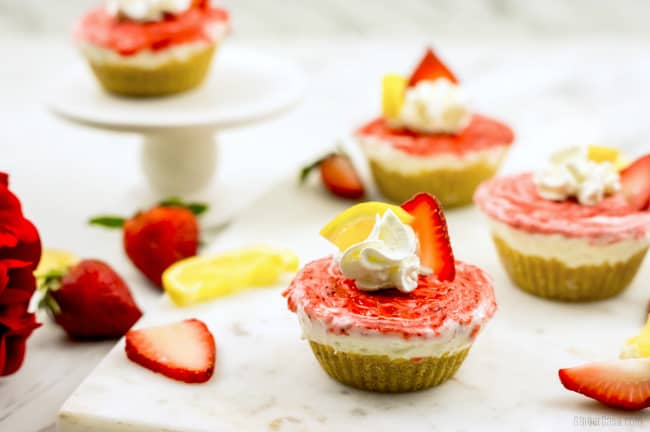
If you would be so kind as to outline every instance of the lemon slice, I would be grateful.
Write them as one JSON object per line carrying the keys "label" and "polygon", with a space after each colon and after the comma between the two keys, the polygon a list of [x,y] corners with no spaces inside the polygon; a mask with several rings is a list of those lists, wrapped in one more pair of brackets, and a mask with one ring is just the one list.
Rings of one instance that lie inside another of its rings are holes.
{"label": "lemon slice", "polygon": [[383,115],[387,118],[393,119],[399,116],[404,100],[405,92],[408,82],[406,77],[394,74],[390,74],[383,77],[382,84],[382,109]]}
{"label": "lemon slice", "polygon": [[55,271],[64,271],[68,268],[76,264],[79,260],[77,256],[68,251],[56,249],[50,249],[46,248],[42,252],[41,258],[34,274],[38,278],[42,278]]}
{"label": "lemon slice", "polygon": [[163,287],[174,303],[180,306],[184,306],[232,294],[248,288],[275,285],[284,273],[297,271],[299,263],[298,257],[288,249],[262,245],[257,245],[234,250],[211,256],[198,256],[179,261],[168,268],[162,275]]}
{"label": "lemon slice", "polygon": [[587,155],[589,159],[595,162],[601,163],[602,162],[608,162],[615,163],[619,157],[620,153],[618,149],[612,147],[593,145],[587,146]]}
{"label": "lemon slice", "polygon": [[647,323],[638,336],[633,337],[627,340],[620,355],[621,358],[629,358],[650,357],[650,316],[649,314]]}
{"label": "lemon slice", "polygon": [[336,216],[321,229],[320,234],[329,241],[338,247],[342,251],[354,244],[358,243],[366,239],[369,235],[375,223],[376,215],[383,215],[386,210],[390,209],[404,224],[409,224],[413,221],[414,217],[399,206],[389,204],[381,202],[364,202],[351,207],[340,213]]}
{"label": "lemon slice", "polygon": [[601,163],[604,162],[611,162],[618,172],[622,170],[630,163],[630,160],[621,154],[618,149],[605,146],[592,145],[587,147],[587,154],[589,159],[595,162]]}

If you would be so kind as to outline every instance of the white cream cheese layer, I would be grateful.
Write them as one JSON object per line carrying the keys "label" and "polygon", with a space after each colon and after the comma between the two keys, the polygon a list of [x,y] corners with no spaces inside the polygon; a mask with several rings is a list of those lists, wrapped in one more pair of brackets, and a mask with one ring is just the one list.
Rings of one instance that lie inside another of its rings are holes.
{"label": "white cream cheese layer", "polygon": [[204,40],[175,45],[159,50],[143,50],[133,55],[124,56],[110,49],[86,42],[80,43],[79,48],[84,56],[91,62],[95,64],[102,65],[133,67],[148,69],[156,68],[173,61],[185,61],[197,54],[209,49],[224,38],[228,32],[229,26],[223,23],[213,23],[208,25],[208,31],[210,42]]}
{"label": "white cream cheese layer", "polygon": [[492,233],[502,239],[512,248],[523,254],[548,259],[554,259],[560,261],[566,266],[572,268],[583,266],[601,265],[607,263],[611,264],[627,260],[650,245],[650,238],[628,239],[612,243],[597,244],[594,240],[585,238],[569,238],[559,234],[545,234],[531,233],[511,227],[492,218],[488,218]]}
{"label": "white cream cheese layer", "polygon": [[481,304],[474,312],[472,321],[464,325],[452,320],[447,320],[436,336],[430,329],[431,337],[412,337],[407,339],[398,335],[388,335],[377,332],[373,334],[362,333],[358,331],[348,331],[346,335],[330,332],[325,324],[317,320],[311,319],[299,306],[297,313],[302,330],[304,339],[332,347],[335,351],[369,355],[384,355],[389,357],[406,359],[422,357],[439,357],[446,353],[453,353],[470,347],[477,333],[475,329],[477,325],[482,326],[487,321],[486,312],[487,304]]}
{"label": "white cream cheese layer", "polygon": [[437,357],[447,353],[457,352],[471,345],[472,340],[469,336],[469,332],[461,328],[457,329],[458,333],[456,337],[448,337],[432,339],[416,338],[405,339],[399,336],[388,336],[380,334],[368,336],[355,332],[351,332],[347,335],[338,335],[327,331],[326,326],[320,322],[311,319],[303,312],[299,312],[299,318],[303,333],[303,338],[318,343],[332,347],[336,352],[346,352],[365,355],[383,355],[393,358]]}
{"label": "white cream cheese layer", "polygon": [[482,163],[495,167],[499,165],[505,156],[509,147],[508,143],[483,150],[469,152],[459,155],[449,153],[437,154],[428,156],[412,155],[397,149],[387,142],[376,137],[358,135],[357,139],[367,158],[377,163],[386,169],[404,174],[415,174],[442,169],[461,170],[478,163]]}

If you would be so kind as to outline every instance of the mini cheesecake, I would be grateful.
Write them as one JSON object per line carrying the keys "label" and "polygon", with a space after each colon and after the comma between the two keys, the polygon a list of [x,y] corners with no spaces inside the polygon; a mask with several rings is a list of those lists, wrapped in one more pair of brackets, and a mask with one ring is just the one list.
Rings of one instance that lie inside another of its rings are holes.
{"label": "mini cheesecake", "polygon": [[489,225],[496,248],[507,273],[515,284],[525,291],[541,297],[567,301],[587,301],[604,299],[617,295],[629,285],[637,272],[650,244],[650,211],[641,211],[630,205],[622,192],[612,194],[591,205],[584,205],[574,199],[556,201],[541,197],[531,172],[491,180],[481,185],[475,194],[475,201],[488,218]]}
{"label": "mini cheesecake", "polygon": [[99,82],[107,91],[121,95],[139,97],[162,96],[186,91],[196,87],[204,81],[217,47],[229,31],[230,21],[228,11],[212,6],[207,1],[199,2],[194,1],[187,9],[177,14],[165,13],[158,19],[141,21],[119,14],[112,14],[105,5],[89,11],[80,21],[74,32],[75,40]]}
{"label": "mini cheesecake", "polygon": [[474,192],[480,183],[494,176],[514,139],[514,135],[511,129],[503,123],[485,116],[474,114],[468,126],[457,134],[422,134],[403,128],[394,128],[383,118],[376,119],[360,128],[356,134],[357,140],[369,162],[373,176],[381,193],[392,201],[404,201],[419,192],[425,191],[437,196],[446,207],[454,207],[471,203]]}
{"label": "mini cheesecake", "polygon": [[513,131],[501,122],[472,111],[467,94],[457,78],[429,48],[418,65],[409,77],[393,74],[385,75],[382,82],[382,115],[357,129],[355,133],[356,140],[366,157],[379,191],[388,199],[395,202],[403,202],[419,192],[425,192],[436,196],[446,208],[471,204],[474,191],[481,182],[494,176],[514,139]]}
{"label": "mini cheesecake", "polygon": [[321,235],[339,248],[340,253],[308,263],[296,276],[285,293],[289,309],[297,314],[303,333],[320,365],[330,377],[346,385],[365,390],[380,392],[409,392],[436,386],[453,376],[463,362],[479,332],[497,310],[491,278],[479,267],[454,259],[445,218],[440,201],[428,193],[419,193],[400,207],[380,202],[365,202],[349,208],[332,219],[321,231]]}
{"label": "mini cheesecake", "polygon": [[415,391],[438,385],[453,376],[464,360],[481,328],[497,309],[490,277],[482,270],[469,264],[456,261],[456,277],[453,282],[440,282],[432,275],[421,275],[416,289],[408,295],[393,289],[373,294],[359,290],[354,281],[344,276],[334,258],[328,257],[308,263],[297,275],[286,292],[289,308],[298,315],[304,338],[308,340],[313,352],[326,373],[336,380],[353,387],[380,392],[394,392]]}

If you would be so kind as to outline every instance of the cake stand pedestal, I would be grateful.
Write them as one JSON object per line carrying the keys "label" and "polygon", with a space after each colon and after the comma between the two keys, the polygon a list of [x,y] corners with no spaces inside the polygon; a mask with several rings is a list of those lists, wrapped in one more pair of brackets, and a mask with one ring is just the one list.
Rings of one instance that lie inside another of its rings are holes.
{"label": "cake stand pedestal", "polygon": [[[218,195],[214,189],[219,187],[214,180],[218,165],[218,132],[230,128],[246,126],[277,116],[297,104],[305,86],[305,77],[298,68],[275,58],[244,49],[226,46],[217,54],[210,75],[199,89],[170,97],[140,99],[115,96],[104,91],[95,80],[89,68],[81,62],[75,65],[55,83],[48,101],[48,106],[53,113],[75,123],[101,129],[142,135],[141,167],[148,184],[146,196],[137,199],[152,200],[173,196],[210,202]],[[224,219],[223,214],[216,219]]]}

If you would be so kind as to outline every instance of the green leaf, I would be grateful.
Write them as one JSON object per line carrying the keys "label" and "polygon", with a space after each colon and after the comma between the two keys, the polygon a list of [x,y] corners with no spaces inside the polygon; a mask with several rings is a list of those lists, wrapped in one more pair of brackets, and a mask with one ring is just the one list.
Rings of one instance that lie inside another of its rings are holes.
{"label": "green leaf", "polygon": [[198,216],[204,213],[208,210],[209,206],[207,204],[203,203],[189,203],[187,206],[188,209],[197,216]]}
{"label": "green leaf", "polygon": [[334,153],[328,153],[328,154],[320,158],[314,162],[302,168],[300,172],[299,178],[300,184],[304,184],[307,179],[309,175],[312,171],[320,166],[325,160],[334,155]]}
{"label": "green leaf", "polygon": [[188,203],[184,202],[181,198],[177,197],[171,197],[165,199],[158,204],[166,207],[181,207],[191,211],[194,215],[199,216],[207,211],[209,207],[206,203],[194,202]]}
{"label": "green leaf", "polygon": [[99,216],[93,218],[89,220],[89,224],[94,225],[101,226],[107,228],[118,228],[123,226],[126,221],[124,218],[117,216]]}

